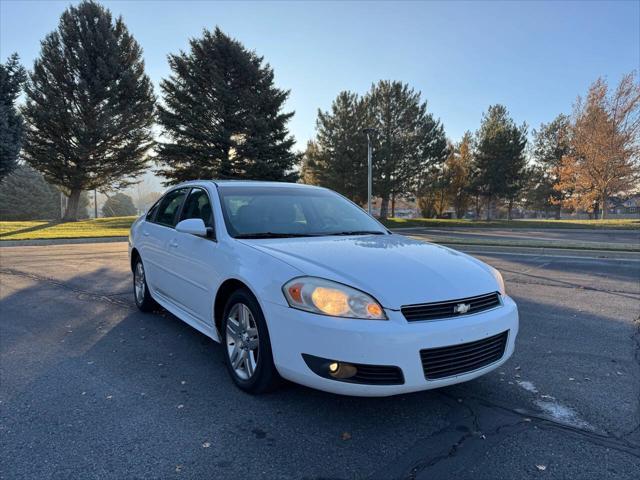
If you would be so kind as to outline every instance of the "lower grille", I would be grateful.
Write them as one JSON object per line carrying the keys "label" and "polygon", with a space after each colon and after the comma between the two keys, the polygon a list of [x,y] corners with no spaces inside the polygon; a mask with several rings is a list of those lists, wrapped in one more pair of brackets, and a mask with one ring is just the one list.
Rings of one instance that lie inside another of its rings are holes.
{"label": "lower grille", "polygon": [[488,294],[472,297],[448,301],[414,305],[402,306],[401,310],[407,321],[414,321],[435,320],[459,316],[460,315],[476,313],[500,306],[500,298],[498,292],[493,292]]}
{"label": "lower grille", "polygon": [[399,367],[391,366],[382,366],[372,365],[356,364],[357,374],[349,379],[355,383],[385,385],[398,385],[404,383],[402,372]]}
{"label": "lower grille", "polygon": [[434,380],[471,372],[496,362],[503,356],[509,332],[506,331],[497,335],[476,341],[452,346],[420,350],[420,355],[426,380]]}

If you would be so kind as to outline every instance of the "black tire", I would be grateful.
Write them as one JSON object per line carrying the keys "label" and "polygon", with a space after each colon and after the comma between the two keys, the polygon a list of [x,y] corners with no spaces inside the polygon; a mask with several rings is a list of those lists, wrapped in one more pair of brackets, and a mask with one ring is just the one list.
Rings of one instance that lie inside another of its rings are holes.
{"label": "black tire", "polygon": [[[135,262],[133,270],[133,290],[135,303],[139,310],[143,312],[150,312],[157,309],[158,305],[151,296],[146,280],[146,276],[143,263],[140,257],[138,257]],[[140,284],[136,284],[140,274],[140,268],[142,272],[142,283],[141,281],[142,290],[142,294],[140,294],[137,288]]]}
{"label": "black tire", "polygon": [[[221,345],[224,350],[225,363],[232,379],[239,388],[250,394],[259,394],[273,391],[283,382],[274,365],[268,329],[261,308],[252,293],[246,289],[242,288],[231,294],[225,305],[221,332]],[[233,340],[233,336],[228,330],[230,316],[235,307],[241,305],[247,306],[251,313],[258,333],[258,352],[255,368],[250,378],[241,378],[232,364],[231,354],[229,342]]]}

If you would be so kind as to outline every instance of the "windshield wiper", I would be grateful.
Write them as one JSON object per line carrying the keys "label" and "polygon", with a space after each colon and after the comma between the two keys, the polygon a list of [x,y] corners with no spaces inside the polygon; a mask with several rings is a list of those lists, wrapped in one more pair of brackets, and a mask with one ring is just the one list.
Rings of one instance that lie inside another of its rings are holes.
{"label": "windshield wiper", "polygon": [[327,233],[326,235],[345,235],[343,236],[350,235],[385,235],[386,233],[387,232],[368,230],[355,230],[353,231],[344,231]]}
{"label": "windshield wiper", "polygon": [[317,236],[312,234],[296,233],[285,233],[263,232],[255,233],[240,234],[235,236],[234,238],[239,239],[250,239],[273,238],[283,238],[306,237],[310,237]]}

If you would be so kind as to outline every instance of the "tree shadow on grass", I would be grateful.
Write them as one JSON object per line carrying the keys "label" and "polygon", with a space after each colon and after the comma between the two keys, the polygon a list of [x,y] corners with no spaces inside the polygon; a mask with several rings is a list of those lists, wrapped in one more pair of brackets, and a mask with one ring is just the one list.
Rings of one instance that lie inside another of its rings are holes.
{"label": "tree shadow on grass", "polygon": [[8,232],[0,233],[0,238],[28,233],[43,230],[62,223],[59,221],[50,221],[39,225],[25,228],[17,230],[12,230]]}

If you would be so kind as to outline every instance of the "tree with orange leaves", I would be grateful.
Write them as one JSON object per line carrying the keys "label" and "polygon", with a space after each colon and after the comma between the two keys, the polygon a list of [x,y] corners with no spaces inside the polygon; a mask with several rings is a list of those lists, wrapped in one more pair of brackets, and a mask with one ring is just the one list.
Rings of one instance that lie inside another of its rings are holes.
{"label": "tree with orange leaves", "polygon": [[610,93],[606,80],[599,79],[590,86],[586,101],[579,98],[574,106],[573,121],[571,132],[571,153],[563,158],[560,170],[560,181],[555,185],[556,189],[566,194],[564,205],[570,207],[596,213],[600,208],[602,212],[601,218],[605,219],[607,200],[610,196],[622,192],[627,192],[637,187],[640,180],[640,86],[637,81],[635,71],[624,76],[615,91]]}

